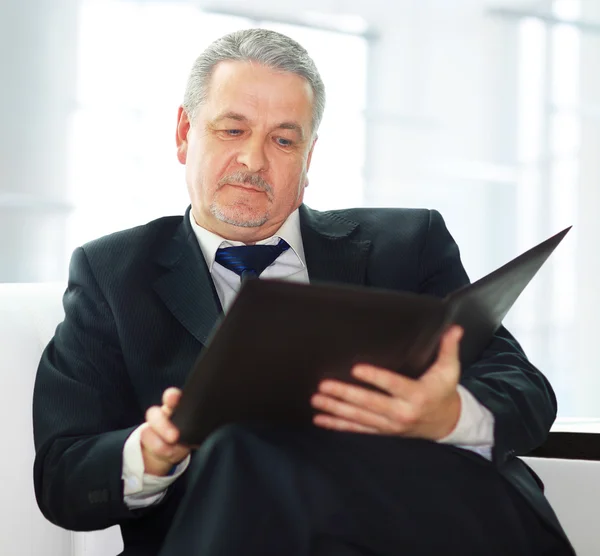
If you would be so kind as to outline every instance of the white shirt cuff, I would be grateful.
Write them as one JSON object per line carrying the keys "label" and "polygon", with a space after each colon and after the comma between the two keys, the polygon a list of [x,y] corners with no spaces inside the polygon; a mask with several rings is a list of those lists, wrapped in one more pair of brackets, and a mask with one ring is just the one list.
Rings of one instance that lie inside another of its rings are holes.
{"label": "white shirt cuff", "polygon": [[140,438],[143,425],[134,430],[125,442],[123,450],[123,462],[122,477],[124,484],[124,501],[128,507],[132,509],[146,507],[159,502],[164,496],[168,487],[186,470],[190,460],[190,455],[177,465],[171,475],[163,477],[145,474]]}
{"label": "white shirt cuff", "polygon": [[459,419],[455,428],[450,434],[437,441],[446,444],[451,444],[464,449],[470,450],[490,460],[492,459],[492,449],[494,445],[494,426],[495,420],[493,414],[484,406],[463,386],[459,384],[457,388],[461,401],[461,411]]}

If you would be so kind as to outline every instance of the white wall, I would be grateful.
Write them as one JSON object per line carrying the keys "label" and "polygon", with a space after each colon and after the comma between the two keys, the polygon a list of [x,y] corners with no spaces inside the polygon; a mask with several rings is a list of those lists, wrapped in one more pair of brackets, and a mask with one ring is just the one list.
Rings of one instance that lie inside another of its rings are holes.
{"label": "white wall", "polygon": [[[597,245],[600,234],[600,120],[599,116],[600,100],[600,77],[598,71],[582,71],[581,80],[582,97],[581,102],[587,113],[582,122],[581,175],[577,191],[578,223],[578,250],[576,279],[577,295],[576,313],[577,317],[575,340],[575,379],[580,384],[585,384],[585,388],[573,388],[574,404],[589,414],[596,416],[600,413],[600,371],[595,348],[600,336],[600,288],[599,284],[600,270],[600,250]],[[582,39],[582,65],[588,68],[598,68],[600,63],[600,35],[585,34]],[[583,15],[594,21],[600,21],[600,3],[589,0],[583,3]]]}
{"label": "white wall", "polygon": [[66,199],[66,155],[70,106],[75,79],[77,12],[78,0],[3,0],[0,4],[0,281],[45,281],[55,279],[62,274],[67,261],[63,246],[65,242],[65,219],[69,209]]}

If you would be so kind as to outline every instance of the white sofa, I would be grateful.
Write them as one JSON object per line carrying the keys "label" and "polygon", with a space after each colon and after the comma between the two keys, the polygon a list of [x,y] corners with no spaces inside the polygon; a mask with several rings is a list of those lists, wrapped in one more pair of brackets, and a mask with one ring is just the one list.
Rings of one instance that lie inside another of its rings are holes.
{"label": "white sofa", "polygon": [[2,482],[0,501],[0,554],[4,556],[114,556],[122,551],[122,543],[118,527],[94,533],[74,533],[54,526],[43,517],[36,504],[33,487],[32,472],[34,454],[31,413],[33,384],[38,363],[43,349],[53,334],[56,326],[63,318],[62,300],[63,284],[0,284],[0,390],[3,394],[3,400],[0,404],[0,421],[3,425],[3,449],[0,458],[0,475]]}
{"label": "white sofa", "polygon": [[[31,416],[31,402],[34,377],[41,353],[63,315],[61,301],[64,284],[0,284],[0,389],[4,398],[0,406],[0,421],[3,425],[3,448],[0,460],[0,475],[2,482],[0,509],[0,554],[10,556],[110,556],[118,554],[123,548],[118,529],[114,528],[94,533],[72,533],[56,527],[45,520],[36,505],[32,481],[32,466],[34,455]],[[544,480],[548,496],[573,543],[579,556],[598,556],[600,552],[600,534],[597,523],[600,512],[600,462],[525,458]]]}

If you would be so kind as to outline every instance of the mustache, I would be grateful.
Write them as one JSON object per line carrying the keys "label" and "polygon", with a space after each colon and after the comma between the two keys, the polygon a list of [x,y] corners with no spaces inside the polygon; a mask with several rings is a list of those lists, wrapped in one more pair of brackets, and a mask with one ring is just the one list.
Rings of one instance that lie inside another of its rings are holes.
{"label": "mustache", "polygon": [[269,197],[271,197],[273,190],[269,183],[264,180],[260,175],[253,173],[240,171],[236,171],[221,178],[218,183],[218,187],[231,183],[247,184],[257,188],[266,192]]}

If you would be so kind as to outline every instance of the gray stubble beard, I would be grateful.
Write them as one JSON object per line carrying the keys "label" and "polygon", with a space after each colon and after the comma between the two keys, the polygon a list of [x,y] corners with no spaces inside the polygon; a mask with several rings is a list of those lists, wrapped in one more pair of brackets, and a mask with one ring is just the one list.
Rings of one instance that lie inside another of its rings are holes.
{"label": "gray stubble beard", "polygon": [[210,212],[215,218],[224,223],[238,227],[249,228],[253,228],[262,226],[267,222],[269,215],[268,211],[262,216],[251,220],[243,219],[237,219],[234,217],[227,216],[215,202],[213,202],[210,207]]}
{"label": "gray stubble beard", "polygon": [[[210,206],[210,212],[215,218],[224,223],[238,227],[247,228],[255,228],[264,225],[268,220],[270,215],[268,209],[263,216],[250,220],[243,220],[228,216],[220,208],[214,200]],[[261,187],[267,194],[270,202],[273,197],[272,189],[270,185],[263,181],[260,177],[252,175],[248,176],[244,176],[245,173],[240,173],[221,179],[223,184],[234,177],[233,181],[239,181],[252,184],[257,187]],[[304,188],[307,172],[303,169],[298,186],[298,195],[299,197]]]}

